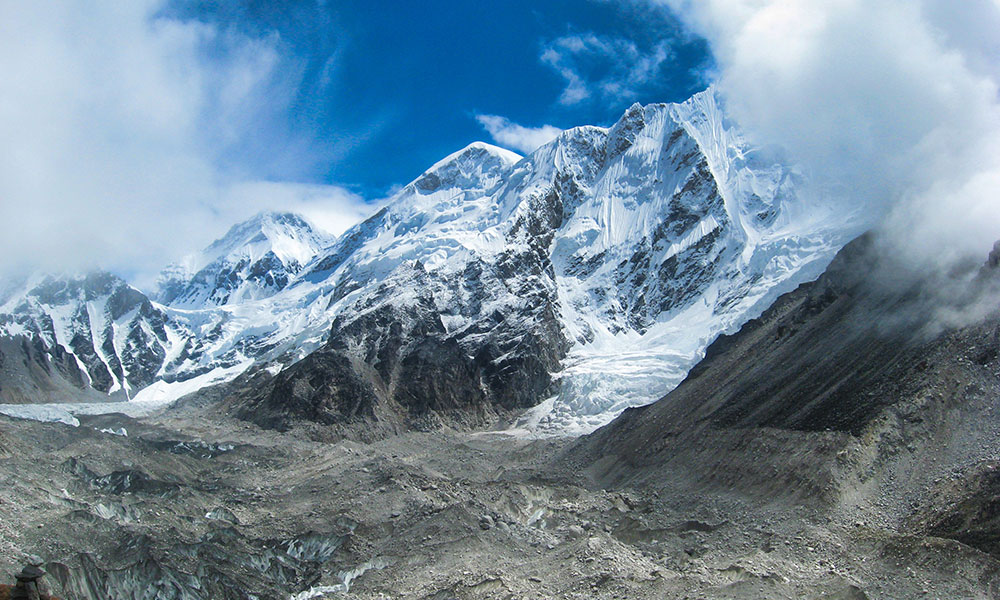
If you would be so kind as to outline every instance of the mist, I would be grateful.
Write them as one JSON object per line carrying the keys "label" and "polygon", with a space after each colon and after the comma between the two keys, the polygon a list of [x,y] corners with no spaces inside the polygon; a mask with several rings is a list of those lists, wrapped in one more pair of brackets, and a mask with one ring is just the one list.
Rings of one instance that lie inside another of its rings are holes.
{"label": "mist", "polygon": [[1000,35],[1000,4],[994,0],[970,0],[959,3],[936,0],[659,0],[709,43],[716,62],[710,77],[726,100],[730,112],[759,147],[778,146],[805,169],[812,184],[807,193],[836,197],[844,211],[859,211],[894,245],[894,250],[921,268],[944,268],[965,257],[978,256],[982,261],[1000,235]]}
{"label": "mist", "polygon": [[[363,199],[339,187],[260,181],[263,162],[309,165],[311,150],[283,129],[281,118],[296,88],[302,67],[275,35],[250,36],[197,21],[180,21],[162,17],[158,0],[140,0],[125,3],[11,2],[0,4],[0,58],[5,74],[0,80],[0,133],[4,141],[0,172],[0,277],[30,270],[63,272],[100,267],[143,280],[183,254],[202,248],[234,223],[263,209],[299,209],[338,233],[367,210]],[[270,140],[271,155],[263,157],[240,151],[249,136]]]}

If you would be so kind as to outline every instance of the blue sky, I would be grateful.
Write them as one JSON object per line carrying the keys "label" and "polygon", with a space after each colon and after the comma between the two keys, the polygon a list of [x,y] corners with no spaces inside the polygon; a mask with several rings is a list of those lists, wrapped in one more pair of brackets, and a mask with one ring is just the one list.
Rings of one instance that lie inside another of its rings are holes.
{"label": "blue sky", "polygon": [[[275,75],[288,94],[280,107],[262,107],[266,126],[250,130],[223,149],[220,160],[235,168],[251,169],[263,178],[343,185],[369,199],[382,197],[394,186],[406,183],[443,156],[474,140],[492,140],[476,116],[499,116],[521,126],[566,128],[582,124],[610,124],[633,102],[677,102],[706,87],[702,74],[709,60],[705,42],[688,35],[667,11],[644,4],[554,0],[544,2],[332,1],[218,3],[178,1],[164,8],[160,17],[209,23],[250,37],[274,40],[283,65]],[[230,49],[223,43],[205,49],[207,54],[226,54]]]}
{"label": "blue sky", "polygon": [[[476,140],[492,141],[523,153],[572,125],[610,125],[631,103],[681,101],[712,83],[725,99],[727,114],[756,146],[777,147],[816,182],[816,195],[831,190],[890,215],[902,237],[913,232],[914,248],[981,247],[1000,236],[996,191],[1000,181],[1000,0],[654,0],[443,2],[324,0],[64,0],[0,2],[0,279],[25,270],[58,271],[105,268],[149,284],[163,266],[205,246],[236,223],[262,210],[296,210],[336,234],[369,215],[374,205],[444,156]],[[952,232],[947,241],[926,242],[945,229]]]}
{"label": "blue sky", "polygon": [[707,43],[689,34],[657,0],[452,2],[292,0],[62,0],[58,2],[0,2],[0,137],[0,273],[107,268],[147,285],[163,266],[207,245],[234,224],[262,210],[298,211],[335,234],[364,218],[376,204],[444,156],[480,139],[525,153],[572,125],[611,124],[632,102],[680,101],[707,85],[702,75],[709,66]]}

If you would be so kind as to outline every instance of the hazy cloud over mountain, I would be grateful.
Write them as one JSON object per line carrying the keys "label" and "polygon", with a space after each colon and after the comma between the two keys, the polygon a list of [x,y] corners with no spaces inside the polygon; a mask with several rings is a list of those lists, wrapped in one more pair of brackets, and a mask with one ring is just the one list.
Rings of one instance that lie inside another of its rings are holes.
{"label": "hazy cloud over mountain", "polygon": [[[690,67],[705,61],[704,43],[684,35],[676,19],[657,8],[590,2],[555,2],[542,6],[527,0],[512,0],[501,7],[433,1],[377,11],[357,0],[329,3],[292,0],[264,3],[219,3],[200,0],[70,1],[62,2],[11,2],[0,5],[0,132],[5,142],[0,168],[0,274],[30,269],[69,270],[100,266],[130,277],[147,275],[224,233],[234,223],[262,209],[301,210],[315,221],[344,227],[440,158],[489,134],[496,143],[527,152],[568,126],[611,124],[631,102],[682,101],[703,86]],[[564,104],[565,78],[544,59],[551,50],[563,53],[557,63],[581,76],[591,101]],[[611,50],[625,50],[636,68],[604,70]],[[574,52],[575,39],[586,47]]]}
{"label": "hazy cloud over mountain", "polygon": [[[97,265],[125,272],[152,272],[178,253],[197,248],[226,230],[233,222],[281,199],[308,210],[311,197],[332,196],[339,200],[322,208],[327,212],[339,210],[354,220],[364,205],[359,197],[337,188],[270,187],[275,198],[263,198],[252,174],[239,166],[220,167],[219,155],[243,144],[247,131],[273,139],[275,155],[301,152],[267,115],[281,109],[291,89],[277,37],[251,37],[195,21],[184,22],[157,17],[158,1],[120,3],[4,3],[0,9],[0,53],[6,74],[0,81],[0,131],[5,141],[0,170],[0,250],[2,271],[21,268],[72,269]],[[209,54],[207,47],[225,50]]]}
{"label": "hazy cloud over mountain", "polygon": [[958,4],[936,0],[847,0],[837,1],[665,0],[659,4],[668,6],[695,31],[709,40],[717,65],[717,84],[728,100],[732,112],[758,142],[778,145],[808,167],[817,184],[839,187],[846,206],[863,205],[866,210],[889,214],[887,225],[912,254],[929,260],[960,253],[983,254],[1000,234],[1000,121],[998,40],[1000,5],[991,0],[972,0]]}

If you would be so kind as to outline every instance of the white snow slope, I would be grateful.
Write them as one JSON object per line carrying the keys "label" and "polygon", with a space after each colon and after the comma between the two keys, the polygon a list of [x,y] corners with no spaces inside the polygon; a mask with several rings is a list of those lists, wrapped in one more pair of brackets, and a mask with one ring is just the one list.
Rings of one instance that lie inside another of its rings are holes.
{"label": "white snow slope", "polygon": [[[801,196],[801,174],[753,149],[727,119],[711,89],[679,105],[632,106],[612,128],[584,127],[570,129],[526,158],[483,143],[476,143],[442,160],[395,195],[386,207],[333,242],[290,215],[269,216],[234,227],[231,233],[183,266],[168,269],[155,308],[166,315],[163,365],[146,393],[163,403],[197,386],[166,383],[234,376],[238,366],[283,357],[300,358],[326,340],[332,320],[362,310],[383,284],[410,281],[406,274],[418,263],[426,273],[425,283],[447,332],[469,331],[488,314],[514,320],[530,300],[518,291],[528,286],[555,295],[559,321],[568,344],[554,397],[540,399],[515,428],[536,435],[584,434],[608,422],[626,408],[652,402],[677,385],[712,340],[758,315],[779,295],[819,275],[839,248],[866,228],[865,215],[837,213],[833,202]],[[524,272],[521,284],[512,287],[511,276],[479,278],[480,265],[514,264],[507,259],[534,247],[524,240],[544,241],[543,269]],[[523,230],[542,205],[553,210],[547,231]],[[0,334],[25,333],[14,319],[0,317]],[[399,303],[411,302],[415,292],[399,286]],[[17,299],[6,302],[4,312],[17,306]]]}
{"label": "white snow slope", "polygon": [[282,290],[293,276],[322,250],[334,243],[334,237],[316,229],[300,216],[292,213],[263,212],[245,222],[233,226],[226,235],[201,252],[190,255],[178,264],[167,267],[160,276],[158,300],[173,307],[196,308],[209,304],[233,304],[268,297]]}

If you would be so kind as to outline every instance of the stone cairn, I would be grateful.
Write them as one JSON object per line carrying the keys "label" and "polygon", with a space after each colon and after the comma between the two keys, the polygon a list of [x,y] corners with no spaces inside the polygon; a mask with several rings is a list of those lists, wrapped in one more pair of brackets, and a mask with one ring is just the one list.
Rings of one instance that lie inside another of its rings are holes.
{"label": "stone cairn", "polygon": [[16,584],[12,586],[0,586],[0,600],[49,600],[59,600],[49,594],[47,587],[41,580],[45,573],[38,565],[28,565],[21,572],[15,575]]}

